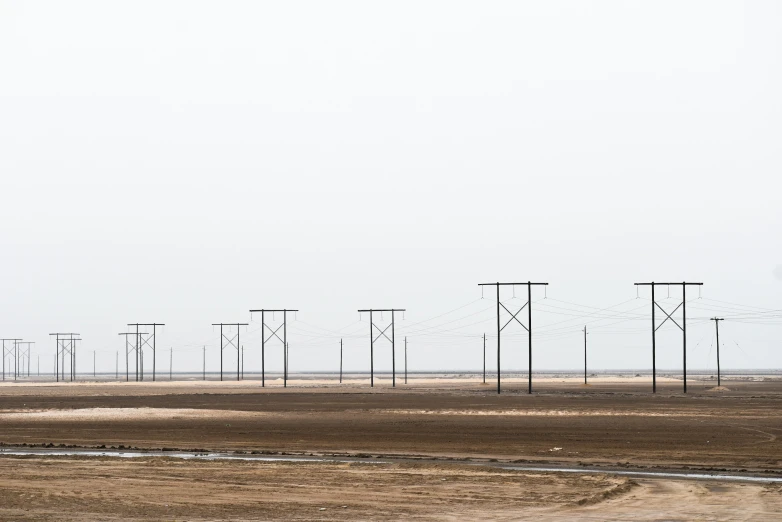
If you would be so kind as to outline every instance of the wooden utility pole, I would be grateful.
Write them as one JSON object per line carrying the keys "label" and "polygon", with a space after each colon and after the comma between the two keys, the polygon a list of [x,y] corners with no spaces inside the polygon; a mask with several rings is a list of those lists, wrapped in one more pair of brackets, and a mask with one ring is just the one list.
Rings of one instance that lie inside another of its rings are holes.
{"label": "wooden utility pole", "polygon": [[715,322],[716,331],[717,353],[717,367],[718,387],[721,386],[720,367],[720,354],[719,331],[719,322],[724,320],[724,318],[719,318],[715,317],[710,319]]}
{"label": "wooden utility pole", "polygon": [[585,324],[583,331],[584,335],[584,384],[587,385],[587,328]]}

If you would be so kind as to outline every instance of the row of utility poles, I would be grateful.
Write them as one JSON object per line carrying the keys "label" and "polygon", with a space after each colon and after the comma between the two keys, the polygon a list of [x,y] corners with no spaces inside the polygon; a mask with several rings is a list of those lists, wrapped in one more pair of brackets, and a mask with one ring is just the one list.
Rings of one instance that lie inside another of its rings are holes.
{"label": "row of utility poles", "polygon": [[[511,323],[518,323],[528,334],[528,393],[532,393],[533,342],[532,327],[532,289],[536,286],[547,287],[547,282],[506,282],[480,283],[481,287],[494,286],[496,291],[497,337],[497,394],[501,393],[501,334]],[[689,286],[703,286],[699,283],[685,282],[635,283],[636,286],[647,286],[651,287],[652,327],[652,391],[656,394],[656,332],[669,320],[682,331],[683,343],[683,391],[687,394],[687,352],[686,291]],[[129,364],[131,356],[135,359],[135,381],[144,381],[144,347],[152,350],[152,380],[156,381],[156,327],[165,325],[161,323],[128,323],[135,331],[118,333],[125,338],[126,381],[130,380]],[[252,309],[249,313],[261,313],[261,385],[265,387],[265,345],[276,338],[282,344],[284,357],[283,384],[287,387],[289,361],[289,345],[287,339],[287,321],[289,312],[299,312],[294,309]],[[397,308],[370,308],[357,310],[360,314],[368,313],[370,328],[370,386],[374,388],[374,345],[383,337],[391,344],[392,366],[392,387],[396,387],[395,314],[406,310]],[[76,343],[81,340],[78,333],[52,333],[56,340],[55,373],[56,380],[66,380],[66,360],[68,364],[68,377],[72,382],[75,377],[76,355]],[[223,353],[226,348],[235,348],[237,352],[237,381],[244,377],[244,351],[240,341],[240,329],[248,323],[213,323],[220,328],[220,380],[223,381]],[[0,339],[2,343],[3,380],[6,375],[5,361],[9,353],[14,359],[14,379],[23,371],[26,356],[28,376],[30,367],[30,347],[34,342],[25,342],[20,339]],[[682,301],[670,312],[666,311],[656,299],[655,288],[661,286],[682,286]],[[527,299],[518,310],[512,311],[500,300],[500,289],[506,286],[515,286],[527,286]],[[717,369],[718,387],[721,383],[719,333],[719,323],[723,318],[714,317],[717,339]],[[587,329],[586,324],[583,329],[584,339],[584,384],[588,384]],[[270,314],[282,313],[283,321],[275,328],[267,324],[266,315]],[[486,383],[486,333],[483,337],[483,382]],[[340,359],[339,382],[343,381],[343,342],[340,338]],[[407,383],[407,337],[405,337],[404,361],[404,382]],[[375,323],[378,312],[382,321],[384,313],[390,313],[390,323]],[[206,346],[203,350],[203,378],[206,379]],[[171,349],[168,378],[172,379],[173,353]],[[666,317],[658,325],[656,317],[657,309]],[[680,308],[682,312],[681,325],[673,316]],[[502,309],[507,313],[506,320],[502,325]],[[114,373],[119,374],[118,354]],[[95,352],[93,352],[93,375],[95,375]],[[521,312],[527,310],[525,325]],[[5,342],[13,342],[12,348],[7,348]],[[235,335],[229,335],[233,328],[237,329]],[[146,333],[142,328],[153,330]],[[266,329],[271,333],[267,338]],[[282,328],[282,337],[278,334]]]}

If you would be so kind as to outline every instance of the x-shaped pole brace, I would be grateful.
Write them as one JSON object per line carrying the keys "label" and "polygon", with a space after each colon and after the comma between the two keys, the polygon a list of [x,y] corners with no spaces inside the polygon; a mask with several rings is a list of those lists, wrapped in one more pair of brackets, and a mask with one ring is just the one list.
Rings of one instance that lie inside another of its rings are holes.
{"label": "x-shaped pole brace", "polygon": [[236,340],[238,335],[238,331],[237,334],[233,336],[233,337],[229,339],[224,333],[223,335],[223,339],[228,341],[228,345],[222,345],[220,350],[224,350],[224,348],[230,346],[235,348],[239,351],[239,347],[235,344],[234,345],[234,340]]}
{"label": "x-shaped pole brace", "polygon": [[[284,344],[284,342],[277,334],[277,333],[284,325],[285,324],[281,324],[275,330],[274,329],[270,335],[264,342],[265,343],[270,341],[272,337],[276,337],[281,342]],[[267,329],[268,327],[271,331],[271,327],[266,326]]]}
{"label": "x-shaped pole brace", "polygon": [[500,330],[501,332],[509,324],[514,320],[520,324],[528,333],[529,329],[516,317],[530,302],[526,302],[515,314],[508,310],[502,303],[498,303],[512,316]]}
{"label": "x-shaped pole brace", "polygon": [[381,333],[373,340],[373,343],[377,341],[380,337],[381,336],[385,337],[389,342],[393,342],[391,340],[385,333],[391,326],[391,324],[389,324],[386,328],[381,331],[380,332],[380,328],[373,323],[372,325]]}
{"label": "x-shaped pole brace", "polygon": [[683,302],[678,305],[670,314],[663,309],[657,302],[653,303],[666,315],[666,319],[663,320],[655,329],[656,332],[666,321],[670,319],[673,323],[683,331],[683,329],[675,320],[672,316],[683,304]]}

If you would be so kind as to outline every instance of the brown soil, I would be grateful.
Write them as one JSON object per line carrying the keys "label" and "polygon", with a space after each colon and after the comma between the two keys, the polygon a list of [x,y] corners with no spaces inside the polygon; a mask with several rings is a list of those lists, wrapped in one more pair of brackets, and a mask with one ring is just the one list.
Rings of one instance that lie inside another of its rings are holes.
{"label": "brown soil", "polygon": [[[608,466],[632,469],[663,468],[782,472],[781,416],[782,382],[730,382],[730,391],[710,392],[715,383],[693,384],[685,397],[675,384],[665,385],[656,396],[634,383],[594,384],[586,389],[577,384],[540,383],[531,396],[518,384],[499,397],[477,383],[366,389],[362,387],[262,389],[255,383],[230,384],[121,385],[0,386],[0,442],[7,444],[63,444],[84,447],[106,446],[385,455],[422,455]],[[413,516],[442,519],[511,519],[545,516],[612,518],[680,517],[759,518],[782,512],[779,486],[651,479],[633,480],[601,475],[539,474],[433,463],[363,464],[295,464],[248,462],[199,462],[157,458],[130,461],[102,459],[0,456],[0,519],[331,519],[393,519]]]}

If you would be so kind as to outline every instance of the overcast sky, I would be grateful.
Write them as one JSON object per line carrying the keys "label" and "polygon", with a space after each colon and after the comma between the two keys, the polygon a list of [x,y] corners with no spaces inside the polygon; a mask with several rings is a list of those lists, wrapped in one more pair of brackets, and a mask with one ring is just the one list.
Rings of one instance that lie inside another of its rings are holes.
{"label": "overcast sky", "polygon": [[[481,368],[481,334],[497,328],[491,291],[481,300],[480,282],[533,280],[551,283],[533,294],[535,368],[580,368],[584,324],[589,327],[590,359],[595,368],[650,368],[651,306],[647,288],[636,297],[635,281],[703,281],[703,298],[687,303],[690,365],[703,368],[715,367],[712,315],[722,316],[723,368],[782,368],[782,307],[781,172],[782,162],[782,5],[776,1],[571,1],[501,2],[411,1],[382,2],[0,1],[0,337],[35,340],[42,368],[50,372],[54,348],[49,332],[80,332],[80,370],[92,370],[92,349],[97,351],[98,369],[112,370],[127,322],[166,322],[157,347],[173,351],[179,369],[201,369],[201,346],[206,345],[209,369],[219,368],[217,322],[250,322],[249,308],[299,308],[288,332],[292,370],[337,370],[338,338],[345,337],[346,369],[368,370],[369,323],[359,322],[358,308],[408,308],[397,324],[397,341],[408,334],[411,370]],[[658,367],[681,369],[681,336],[670,322],[660,328]],[[504,331],[503,367],[526,369],[526,337],[516,324]],[[259,368],[259,317],[242,333],[247,371]],[[657,289],[664,309],[674,309],[681,290]],[[502,301],[518,310],[526,288],[504,291]],[[377,368],[390,368],[390,347],[377,343]],[[280,345],[270,344],[268,368],[281,368]],[[226,351],[226,368],[235,369],[235,352]]]}

